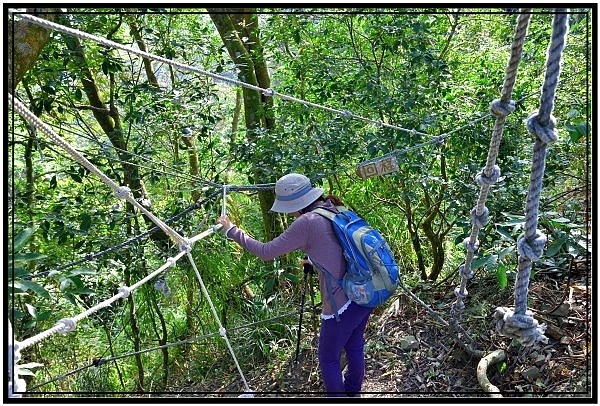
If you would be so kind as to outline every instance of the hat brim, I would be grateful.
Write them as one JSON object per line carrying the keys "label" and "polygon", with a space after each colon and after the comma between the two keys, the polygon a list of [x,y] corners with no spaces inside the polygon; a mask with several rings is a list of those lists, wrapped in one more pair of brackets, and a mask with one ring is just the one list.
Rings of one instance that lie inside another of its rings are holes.
{"label": "hat brim", "polygon": [[286,201],[278,200],[277,196],[270,211],[281,213],[292,213],[300,210],[308,206],[324,194],[324,190],[320,188],[313,188],[309,192],[298,198],[290,201]]}

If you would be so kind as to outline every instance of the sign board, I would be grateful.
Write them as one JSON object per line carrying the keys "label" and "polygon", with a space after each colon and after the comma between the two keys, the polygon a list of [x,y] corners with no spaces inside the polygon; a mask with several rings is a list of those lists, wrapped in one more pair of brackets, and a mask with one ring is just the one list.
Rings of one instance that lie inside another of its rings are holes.
{"label": "sign board", "polygon": [[366,163],[359,164],[357,171],[357,175],[364,179],[375,176],[379,176],[388,174],[399,170],[397,161],[395,156],[388,156],[377,160],[372,160]]}

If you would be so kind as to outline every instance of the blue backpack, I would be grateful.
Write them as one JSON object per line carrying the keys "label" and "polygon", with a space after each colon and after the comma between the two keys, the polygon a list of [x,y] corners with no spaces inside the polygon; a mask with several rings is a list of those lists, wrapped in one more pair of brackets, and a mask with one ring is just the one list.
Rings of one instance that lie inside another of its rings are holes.
{"label": "blue backpack", "polygon": [[[363,219],[355,213],[342,206],[337,206],[337,214],[324,208],[318,208],[311,210],[331,220],[334,231],[342,247],[347,264],[347,269],[343,279],[336,281],[341,285],[349,299],[364,307],[376,307],[382,305],[395,291],[399,283],[399,268],[389,247],[385,240],[378,231],[374,229]],[[329,279],[333,279],[333,275],[317,264],[316,265],[321,271],[325,272]]]}

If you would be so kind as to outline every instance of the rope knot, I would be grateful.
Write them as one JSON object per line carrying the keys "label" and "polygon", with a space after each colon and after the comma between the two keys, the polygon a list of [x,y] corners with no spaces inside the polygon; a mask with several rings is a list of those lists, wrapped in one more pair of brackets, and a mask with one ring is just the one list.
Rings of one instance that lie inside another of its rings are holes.
{"label": "rope knot", "polygon": [[490,110],[493,115],[497,117],[506,117],[510,113],[514,111],[516,107],[515,102],[511,100],[507,102],[499,99],[494,99],[490,106]]}
{"label": "rope knot", "polygon": [[475,252],[478,250],[479,246],[479,242],[478,240],[474,240],[476,241],[472,243],[471,244],[469,236],[463,240],[463,244],[468,251]]}
{"label": "rope knot", "polygon": [[269,88],[262,90],[262,94],[269,97],[273,97],[275,93],[274,89],[270,88]]}
{"label": "rope knot", "polygon": [[465,288],[463,292],[462,293],[460,287],[456,287],[454,290],[454,292],[455,296],[461,300],[461,301],[465,299],[468,295],[468,292]]}
{"label": "rope knot", "polygon": [[546,327],[545,323],[540,325],[533,317],[531,311],[526,311],[525,314],[517,314],[511,309],[503,307],[498,307],[494,315],[496,322],[496,330],[501,334],[505,336],[517,339],[523,346],[531,346],[539,341],[547,344],[548,338],[544,334]]}
{"label": "rope knot", "polygon": [[353,115],[351,111],[347,110],[341,110],[340,113],[341,116],[344,117],[352,117],[352,115]]}
{"label": "rope knot", "polygon": [[118,288],[118,292],[122,295],[123,298],[127,298],[130,296],[131,290],[129,287],[123,286]]}
{"label": "rope knot", "polygon": [[537,261],[543,254],[543,249],[546,242],[547,238],[545,234],[538,230],[537,230],[535,234],[533,239],[526,238],[524,234],[519,237],[517,241],[517,249],[520,256],[527,258],[533,262]]}
{"label": "rope knot", "polygon": [[71,318],[63,318],[65,319],[61,319],[56,323],[59,324],[63,324],[60,326],[58,326],[58,332],[65,334],[69,332],[74,330],[76,327],[76,322]]}
{"label": "rope knot", "polygon": [[219,330],[219,334],[223,337],[227,336],[226,335],[226,329],[224,327],[220,327]]}
{"label": "rope knot", "polygon": [[480,215],[477,215],[477,208],[473,208],[471,212],[471,219],[473,224],[480,228],[484,227],[488,222],[489,220],[489,212],[488,208],[484,206],[483,211]]}
{"label": "rope knot", "polygon": [[461,276],[462,277],[466,279],[470,279],[472,278],[474,273],[473,272],[470,266],[467,268],[466,269],[465,264],[460,265],[460,266],[458,271]]}
{"label": "rope knot", "polygon": [[167,263],[168,267],[172,267],[176,264],[176,260],[172,257],[169,257],[166,261],[166,265]]}
{"label": "rope knot", "polygon": [[126,186],[122,186],[115,190],[114,194],[117,198],[121,199],[125,199],[126,198],[130,195],[131,191],[129,187]]}
{"label": "rope knot", "polygon": [[192,245],[187,239],[183,239],[179,244],[179,248],[180,252],[184,252],[187,254],[191,253],[192,249]]}
{"label": "rope knot", "polygon": [[497,182],[499,178],[501,173],[499,165],[495,165],[492,169],[492,173],[488,176],[484,167],[481,171],[475,178],[476,183],[480,186],[487,185],[491,185]]}
{"label": "rope knot", "polygon": [[558,132],[555,128],[556,120],[554,116],[550,115],[548,123],[544,124],[540,123],[539,112],[535,110],[526,120],[527,127],[529,132],[535,136],[542,142],[546,144],[557,141],[558,139]]}

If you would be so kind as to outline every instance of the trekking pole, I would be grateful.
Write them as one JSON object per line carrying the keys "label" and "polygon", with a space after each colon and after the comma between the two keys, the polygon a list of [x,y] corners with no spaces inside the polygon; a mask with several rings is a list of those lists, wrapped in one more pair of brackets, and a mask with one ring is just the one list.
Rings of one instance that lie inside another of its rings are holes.
{"label": "trekking pole", "polygon": [[[301,328],[304,310],[306,292],[307,288],[307,282],[308,276],[313,270],[312,265],[308,263],[304,263],[303,266],[304,275],[303,284],[303,292],[301,298],[300,313],[298,330],[297,339],[295,359],[294,363],[298,364],[298,359],[300,347]],[[309,258],[305,256],[304,259],[306,260]]]}

